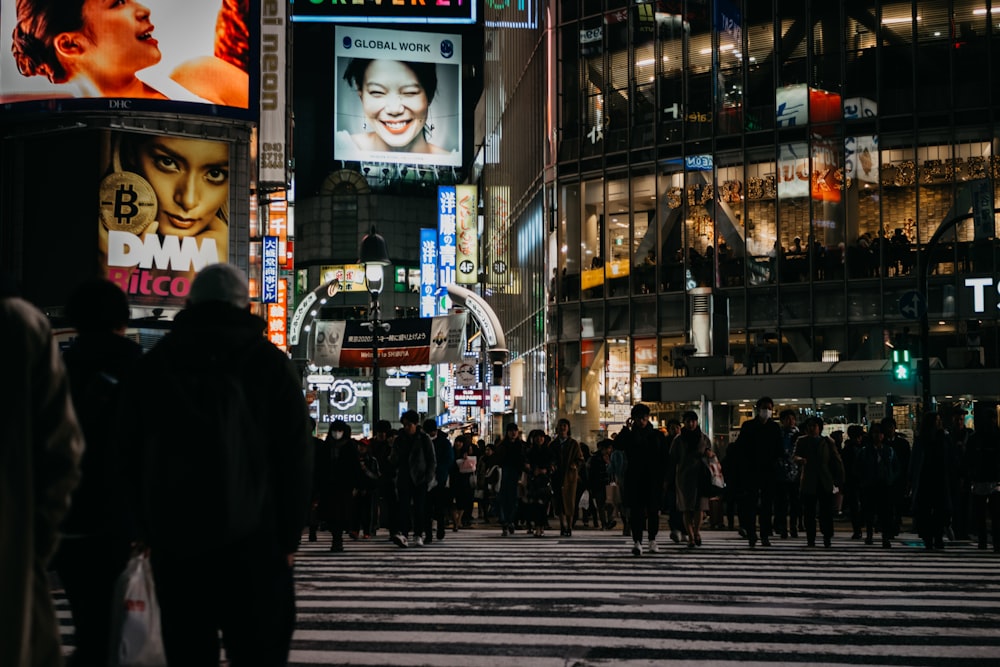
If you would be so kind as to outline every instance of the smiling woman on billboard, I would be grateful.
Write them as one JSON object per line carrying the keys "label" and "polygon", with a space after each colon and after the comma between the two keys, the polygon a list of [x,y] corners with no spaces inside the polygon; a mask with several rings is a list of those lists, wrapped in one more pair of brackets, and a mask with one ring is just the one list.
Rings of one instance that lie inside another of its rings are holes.
{"label": "smiling woman on billboard", "polygon": [[350,135],[351,140],[363,151],[398,151],[440,154],[449,154],[448,150],[430,142],[434,127],[427,122],[430,106],[437,88],[436,64],[432,63],[415,63],[391,60],[358,59],[351,60],[343,78],[355,88],[361,101],[364,118],[363,132]]}
{"label": "smiling woman on billboard", "polygon": [[335,68],[337,82],[334,119],[335,133],[334,158],[340,160],[402,164],[457,166],[461,164],[462,115],[461,110],[461,35],[339,26],[336,31]]}
{"label": "smiling woman on billboard", "polygon": [[162,30],[167,39],[161,48],[150,7],[134,0],[17,0],[11,51],[16,70],[22,77],[46,79],[51,85],[36,86],[16,81],[6,67],[0,72],[0,97],[7,102],[52,97],[153,99],[197,102],[247,108],[249,93],[249,76],[247,71],[214,55],[213,46],[216,37],[213,33],[217,18],[221,18],[222,36],[231,41],[230,31],[245,29],[245,24],[229,23],[234,28],[226,29],[228,15],[220,14],[221,2],[201,4],[192,25],[190,42],[178,37],[177,18],[189,13],[173,6],[159,17],[167,27]]}

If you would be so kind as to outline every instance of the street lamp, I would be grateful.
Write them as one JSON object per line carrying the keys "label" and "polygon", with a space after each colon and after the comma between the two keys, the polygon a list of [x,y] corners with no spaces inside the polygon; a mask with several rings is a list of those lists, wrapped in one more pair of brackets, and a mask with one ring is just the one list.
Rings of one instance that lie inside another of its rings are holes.
{"label": "street lamp", "polygon": [[389,324],[380,320],[380,297],[384,283],[384,267],[390,264],[385,238],[377,233],[373,224],[369,233],[362,239],[359,255],[359,263],[364,265],[366,286],[371,298],[369,313],[369,322],[363,323],[372,332],[372,431],[380,418],[379,393],[378,337],[381,332],[389,331]]}

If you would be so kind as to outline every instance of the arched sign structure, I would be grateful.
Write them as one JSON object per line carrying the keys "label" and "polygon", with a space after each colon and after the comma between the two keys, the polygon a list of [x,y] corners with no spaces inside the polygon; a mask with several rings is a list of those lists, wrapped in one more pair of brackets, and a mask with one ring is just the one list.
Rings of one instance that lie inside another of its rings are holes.
{"label": "arched sign structure", "polygon": [[[492,307],[479,295],[468,289],[452,284],[447,287],[447,292],[455,303],[466,308],[479,325],[487,345],[491,361],[496,365],[501,365],[507,361],[508,351],[504,331]],[[340,284],[337,278],[317,287],[306,295],[296,309],[292,317],[289,329],[289,341],[294,359],[311,359],[308,347],[308,334],[320,310],[339,290]]]}
{"label": "arched sign structure", "polygon": [[508,350],[503,329],[495,312],[483,297],[468,289],[455,284],[447,285],[447,292],[454,302],[466,308],[479,325],[487,345],[491,360],[495,366],[501,365],[507,360]]}

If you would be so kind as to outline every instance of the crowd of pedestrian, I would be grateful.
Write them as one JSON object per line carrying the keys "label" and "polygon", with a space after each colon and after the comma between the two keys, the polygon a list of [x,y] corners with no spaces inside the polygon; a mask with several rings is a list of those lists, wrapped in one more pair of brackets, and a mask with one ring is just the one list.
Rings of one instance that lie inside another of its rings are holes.
{"label": "crowd of pedestrian", "polygon": [[[952,428],[944,430],[937,412],[925,416],[913,446],[897,432],[895,419],[887,417],[864,428],[857,424],[825,436],[823,419],[813,414],[800,423],[794,410],[783,410],[775,420],[773,400],[763,396],[757,403],[755,416],[743,424],[735,441],[719,451],[700,428],[698,414],[690,410],[660,430],[651,424],[649,406],[637,403],[622,430],[592,447],[573,438],[569,420],[558,420],[553,436],[537,428],[524,439],[516,423],[507,424],[503,438],[485,447],[473,435],[457,435],[451,452],[442,444],[437,450],[438,481],[429,481],[435,501],[426,505],[407,490],[400,504],[398,483],[378,487],[390,497],[372,501],[377,506],[395,508],[370,529],[384,528],[398,545],[422,545],[444,536],[447,525],[456,530],[471,526],[476,504],[482,523],[494,522],[504,538],[522,531],[539,537],[556,524],[562,537],[570,537],[579,525],[611,530],[621,522],[623,534],[631,538],[633,555],[658,552],[661,517],[666,519],[671,541],[694,549],[702,545],[702,527],[738,530],[751,547],[772,545],[772,539],[798,539],[802,532],[807,546],[832,546],[836,518],[851,522],[851,539],[890,548],[903,529],[904,516],[913,516],[913,528],[927,549],[944,549],[945,539],[966,540],[975,534],[980,548],[1000,549],[998,536],[987,532],[987,524],[1000,526],[1000,441],[995,406],[982,403],[975,434],[964,426],[964,411],[954,411]],[[388,441],[386,466],[390,466],[401,434],[378,434]],[[431,420],[424,425],[428,437],[448,442]],[[411,539],[406,529],[411,523],[425,528]],[[400,513],[410,513],[412,521],[400,518]],[[441,461],[443,451],[455,454]]]}
{"label": "crowd of pedestrian", "polygon": [[804,534],[807,546],[831,546],[838,512],[852,525],[851,539],[891,548],[908,513],[926,550],[943,549],[947,540],[977,539],[978,547],[1000,553],[1000,431],[995,403],[978,402],[974,430],[967,428],[965,410],[952,409],[948,428],[936,411],[924,414],[912,448],[890,416],[865,428],[855,425],[825,436],[823,419],[785,410],[775,420],[773,399],[761,397],[733,443],[717,451],[692,410],[656,429],[649,406],[636,403],[623,429],[591,446],[574,438],[569,419],[559,419],[552,434],[537,428],[524,439],[516,422],[507,424],[502,438],[490,444],[469,433],[449,435],[411,409],[401,415],[399,429],[383,419],[375,424],[370,438],[358,438],[340,418],[314,436],[297,373],[288,358],[265,340],[263,320],[250,314],[246,276],[229,265],[213,265],[200,272],[172,330],[146,354],[123,336],[128,319],[128,302],[117,286],[101,281],[84,285],[69,306],[80,336],[61,356],[43,315],[9,294],[0,293],[0,310],[5,356],[4,412],[3,496],[18,501],[0,505],[0,572],[13,587],[0,606],[0,663],[20,664],[61,651],[45,572],[56,570],[66,589],[76,632],[75,665],[108,664],[110,611],[116,577],[132,554],[149,552],[161,609],[164,646],[170,664],[217,663],[220,631],[230,665],[280,665],[287,659],[295,616],[292,566],[306,526],[310,542],[329,531],[331,552],[342,552],[350,542],[386,538],[402,548],[424,547],[478,522],[495,526],[504,539],[520,532],[542,538],[553,525],[568,539],[579,526],[623,531],[635,556],[657,552],[661,518],[666,518],[671,541],[695,550],[702,545],[702,526],[738,530],[752,548]]}

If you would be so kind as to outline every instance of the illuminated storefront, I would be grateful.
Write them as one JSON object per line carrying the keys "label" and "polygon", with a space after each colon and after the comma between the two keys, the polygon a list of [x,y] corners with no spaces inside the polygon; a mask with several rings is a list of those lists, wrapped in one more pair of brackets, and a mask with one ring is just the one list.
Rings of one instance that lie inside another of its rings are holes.
{"label": "illuminated storefront", "polygon": [[[723,433],[742,418],[739,402],[769,392],[780,402],[848,421],[867,420],[887,409],[907,421],[921,397],[919,374],[908,384],[892,381],[888,366],[892,350],[904,344],[916,358],[933,357],[934,399],[944,402],[1000,396],[995,370],[1000,362],[995,288],[997,179],[1000,174],[997,79],[990,74],[1000,62],[1000,27],[981,1],[827,3],[666,0],[642,3],[573,1],[558,4],[558,175],[545,271],[550,276],[547,333],[550,370],[548,385],[560,414],[570,415],[587,436],[620,429],[624,407],[645,398],[665,418],[693,406],[712,411],[714,431]],[[928,335],[922,341],[913,293],[923,294],[916,275],[919,260],[929,262]],[[931,249],[926,245],[942,222],[973,212]]]}

